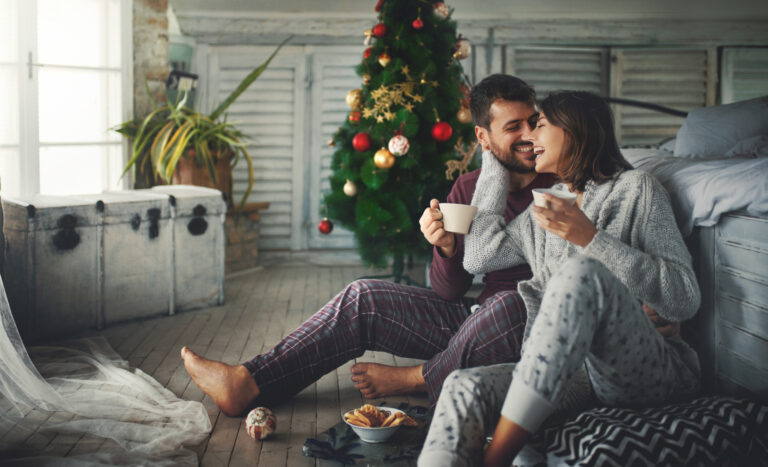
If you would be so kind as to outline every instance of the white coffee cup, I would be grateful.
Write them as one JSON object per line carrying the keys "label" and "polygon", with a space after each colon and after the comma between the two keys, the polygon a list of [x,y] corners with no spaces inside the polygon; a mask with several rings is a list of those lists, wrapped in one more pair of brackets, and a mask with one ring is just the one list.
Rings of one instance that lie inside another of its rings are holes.
{"label": "white coffee cup", "polygon": [[545,194],[549,194],[564,200],[573,206],[576,203],[577,195],[568,191],[549,188],[546,189],[540,188],[532,190],[534,201],[534,205],[550,209],[552,208],[543,195]]}
{"label": "white coffee cup", "polygon": [[452,203],[440,203],[438,208],[442,214],[442,220],[445,231],[463,234],[467,234],[473,219],[477,211],[478,207],[469,205]]}

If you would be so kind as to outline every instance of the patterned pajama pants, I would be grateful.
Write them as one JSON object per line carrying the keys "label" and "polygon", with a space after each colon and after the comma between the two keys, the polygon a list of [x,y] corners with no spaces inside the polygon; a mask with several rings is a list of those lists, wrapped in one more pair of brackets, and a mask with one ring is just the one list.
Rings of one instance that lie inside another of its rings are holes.
{"label": "patterned pajama pants", "polygon": [[[520,362],[456,371],[447,378],[435,410],[435,415],[418,462],[419,466],[449,466],[482,465],[482,455],[486,437],[493,434],[503,409],[505,414],[516,413],[512,420],[524,426],[517,418],[535,421],[526,428],[534,431],[560,401],[571,379],[585,362],[590,381],[598,399],[608,405],[640,405],[656,403],[696,390],[698,386],[697,360],[684,362],[682,356],[689,357],[693,355],[685,343],[677,339],[665,340],[657,331],[627,287],[598,261],[580,256],[572,257],[549,281],[538,315],[532,325],[529,338],[525,341]],[[548,403],[532,408],[540,413],[525,411],[533,407],[515,407],[515,403],[532,391]]]}
{"label": "patterned pajama pants", "polygon": [[243,364],[253,376],[261,391],[260,402],[264,403],[285,400],[351,359],[359,357],[367,350],[384,351],[398,356],[429,360],[424,364],[423,372],[430,400],[434,403],[440,393],[444,379],[455,369],[519,360],[526,315],[524,303],[516,291],[500,292],[487,299],[474,314],[468,310],[476,302],[472,299],[446,301],[433,291],[379,280],[357,280],[350,284],[320,310],[269,351]]}

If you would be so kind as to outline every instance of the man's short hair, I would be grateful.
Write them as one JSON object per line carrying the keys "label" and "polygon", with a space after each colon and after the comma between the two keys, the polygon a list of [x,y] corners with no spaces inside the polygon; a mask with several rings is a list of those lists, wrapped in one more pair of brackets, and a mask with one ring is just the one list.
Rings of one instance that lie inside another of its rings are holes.
{"label": "man's short hair", "polygon": [[501,99],[506,101],[517,102],[522,102],[535,107],[536,103],[534,89],[524,81],[514,76],[502,74],[494,74],[485,78],[479,83],[472,88],[470,95],[470,110],[474,124],[483,128],[490,129],[490,108],[494,101]]}

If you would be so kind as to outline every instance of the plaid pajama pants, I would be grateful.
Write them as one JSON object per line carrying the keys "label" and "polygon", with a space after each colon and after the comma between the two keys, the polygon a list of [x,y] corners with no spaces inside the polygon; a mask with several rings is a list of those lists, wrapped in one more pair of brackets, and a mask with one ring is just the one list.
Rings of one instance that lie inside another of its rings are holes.
{"label": "plaid pajama pants", "polygon": [[261,391],[260,401],[279,402],[294,395],[326,374],[352,359],[362,356],[366,350],[383,351],[399,356],[426,360],[423,371],[430,401],[434,404],[438,398],[444,379],[455,369],[518,361],[526,317],[524,302],[516,291],[500,292],[489,298],[473,314],[468,310],[476,303],[474,299],[446,300],[433,291],[379,280],[364,279],[352,282],[320,310],[270,350],[243,364],[253,376]]}

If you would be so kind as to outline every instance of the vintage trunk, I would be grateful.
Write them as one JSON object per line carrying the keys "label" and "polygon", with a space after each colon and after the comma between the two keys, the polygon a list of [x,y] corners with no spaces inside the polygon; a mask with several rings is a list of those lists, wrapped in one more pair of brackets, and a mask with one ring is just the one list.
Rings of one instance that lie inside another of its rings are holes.
{"label": "vintage trunk", "polygon": [[186,185],[155,186],[150,192],[169,195],[173,222],[173,249],[175,310],[180,311],[224,303],[224,279],[225,245],[224,222],[226,211],[226,202],[221,192],[213,189]]}
{"label": "vintage trunk", "polygon": [[38,195],[30,198],[3,198],[4,232],[6,238],[5,265],[5,285],[16,323],[24,339],[37,339],[66,334],[78,330],[96,327],[100,311],[102,268],[99,260],[101,227],[101,214],[93,201],[63,197]]}
{"label": "vintage trunk", "polygon": [[99,326],[132,319],[174,312],[172,242],[170,207],[167,195],[155,194],[144,191],[121,191],[80,196],[102,205],[103,227],[101,266],[103,272],[102,309]]}

